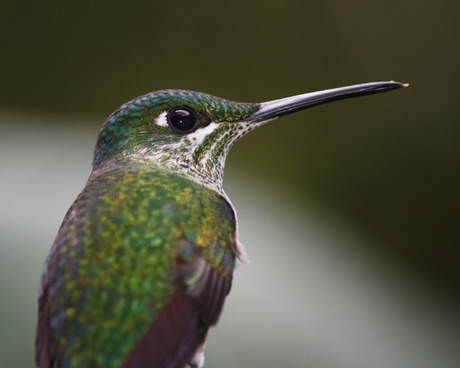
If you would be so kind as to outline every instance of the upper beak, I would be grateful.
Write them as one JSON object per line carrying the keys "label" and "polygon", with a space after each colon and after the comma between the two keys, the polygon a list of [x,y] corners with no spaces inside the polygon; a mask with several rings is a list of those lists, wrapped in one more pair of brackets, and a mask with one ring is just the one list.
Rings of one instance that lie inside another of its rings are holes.
{"label": "upper beak", "polygon": [[271,101],[262,103],[261,102],[259,110],[250,116],[242,121],[258,122],[265,121],[321,104],[337,100],[383,92],[409,86],[407,84],[391,81],[387,82],[377,82],[361,84],[326,90],[308,93]]}

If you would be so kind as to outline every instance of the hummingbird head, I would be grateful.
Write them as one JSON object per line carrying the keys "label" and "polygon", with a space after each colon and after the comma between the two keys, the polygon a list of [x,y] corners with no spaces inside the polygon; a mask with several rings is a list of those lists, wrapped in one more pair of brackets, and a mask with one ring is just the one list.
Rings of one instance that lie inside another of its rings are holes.
{"label": "hummingbird head", "polygon": [[137,98],[123,105],[108,118],[102,128],[97,142],[93,164],[95,168],[102,164],[115,160],[142,162],[149,165],[158,165],[187,174],[204,183],[216,184],[222,182],[224,162],[230,148],[235,141],[263,122],[255,123],[245,120],[260,109],[260,105],[255,103],[237,103],[203,93],[183,90],[160,90]]}
{"label": "hummingbird head", "polygon": [[202,93],[183,90],[161,90],[141,96],[123,105],[109,117],[101,129],[96,146],[93,164],[94,170],[106,164],[138,162],[142,164],[160,166],[189,176],[193,179],[218,191],[222,190],[223,171],[226,157],[232,145],[251,130],[277,117],[330,101],[389,90],[404,86],[397,82],[376,82],[304,94],[263,103],[239,103]]}

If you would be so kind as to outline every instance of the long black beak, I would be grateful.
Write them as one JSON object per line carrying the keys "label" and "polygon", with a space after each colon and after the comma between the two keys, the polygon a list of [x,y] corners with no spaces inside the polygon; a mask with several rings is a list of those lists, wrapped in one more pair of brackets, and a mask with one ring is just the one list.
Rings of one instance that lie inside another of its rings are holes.
{"label": "long black beak", "polygon": [[391,81],[387,82],[377,82],[355,85],[303,94],[267,102],[261,103],[258,111],[244,120],[254,122],[259,122],[277,118],[281,116],[322,104],[342,99],[378,93],[409,86],[407,84]]}

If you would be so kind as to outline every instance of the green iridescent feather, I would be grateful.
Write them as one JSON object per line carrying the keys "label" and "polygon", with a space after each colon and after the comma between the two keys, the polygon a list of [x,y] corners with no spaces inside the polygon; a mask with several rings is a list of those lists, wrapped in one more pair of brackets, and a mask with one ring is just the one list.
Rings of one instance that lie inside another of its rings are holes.
{"label": "green iridescent feather", "polygon": [[[127,166],[115,168],[92,176],[86,187],[69,211],[59,232],[54,253],[49,261],[49,279],[51,302],[52,326],[56,332],[59,351],[70,359],[63,362],[64,367],[89,367],[93,365],[108,367],[117,367],[124,357],[142,336],[172,295],[176,286],[173,281],[178,256],[183,262],[190,258],[190,254],[180,254],[179,247],[182,239],[187,238],[207,262],[225,278],[231,278],[235,256],[235,220],[232,208],[221,196],[181,177],[151,166],[131,164]],[[189,275],[183,282],[190,285],[199,275]]]}

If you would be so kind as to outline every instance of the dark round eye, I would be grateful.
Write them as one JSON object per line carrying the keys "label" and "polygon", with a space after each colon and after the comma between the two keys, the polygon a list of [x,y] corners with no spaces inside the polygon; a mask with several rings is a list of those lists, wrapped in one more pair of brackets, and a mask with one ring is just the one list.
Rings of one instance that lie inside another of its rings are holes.
{"label": "dark round eye", "polygon": [[180,133],[188,133],[193,131],[197,128],[198,124],[198,120],[195,114],[192,110],[183,107],[179,107],[171,111],[168,116],[168,121],[171,127],[175,130]]}

